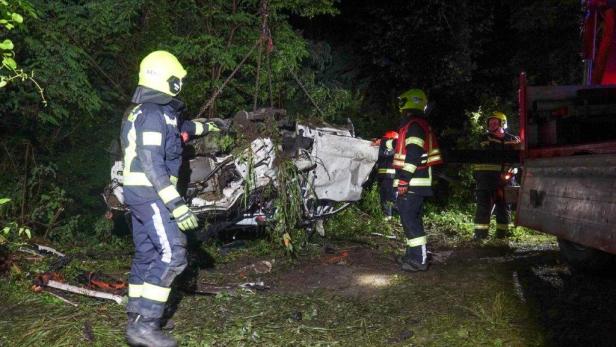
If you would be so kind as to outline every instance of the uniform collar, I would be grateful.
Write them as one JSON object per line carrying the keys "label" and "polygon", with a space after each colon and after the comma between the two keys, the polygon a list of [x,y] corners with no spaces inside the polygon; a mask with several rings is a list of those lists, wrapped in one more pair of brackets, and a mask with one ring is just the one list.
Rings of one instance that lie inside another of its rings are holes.
{"label": "uniform collar", "polygon": [[148,103],[152,103],[160,105],[168,105],[176,111],[183,111],[185,107],[184,103],[170,95],[142,86],[138,86],[135,91],[132,97],[131,101],[136,104]]}

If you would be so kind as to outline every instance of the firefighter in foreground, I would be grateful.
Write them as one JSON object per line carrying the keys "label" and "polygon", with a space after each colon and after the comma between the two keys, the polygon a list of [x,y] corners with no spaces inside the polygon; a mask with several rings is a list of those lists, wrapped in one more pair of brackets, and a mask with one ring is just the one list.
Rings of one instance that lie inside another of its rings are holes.
{"label": "firefighter in foreground", "polygon": [[398,133],[394,131],[387,131],[380,141],[377,168],[378,166],[377,177],[379,186],[380,200],[383,213],[385,216],[385,220],[391,220],[393,215],[393,206],[395,202],[395,194],[393,186],[393,182],[395,174],[395,170],[393,167],[393,158],[396,141],[398,137]]}
{"label": "firefighter in foreground", "polygon": [[426,118],[427,97],[423,91],[418,89],[410,89],[402,94],[399,98],[400,103],[399,110],[404,118],[401,127],[398,132],[398,140],[396,144],[393,165],[395,169],[394,187],[397,193],[397,206],[406,236],[406,250],[404,255],[398,258],[403,271],[426,271],[428,267],[427,251],[426,247],[427,239],[423,226],[423,204],[425,198],[433,195],[432,188],[432,166],[443,163],[442,162],[437,140]]}
{"label": "firefighter in foreground", "polygon": [[[508,237],[510,233],[510,209],[505,200],[504,190],[505,186],[512,184],[515,176],[515,169],[505,163],[500,164],[475,164],[473,168],[476,185],[476,211],[474,219],[474,240],[481,240],[488,237],[491,213],[495,211],[497,223],[495,237],[500,238]],[[482,149],[499,150],[513,150],[520,142],[520,138],[506,132],[507,126],[507,116],[501,112],[493,112],[487,120],[488,131],[481,143]]]}
{"label": "firefighter in foreground", "polygon": [[180,92],[186,72],[176,57],[165,51],[154,51],[141,61],[138,86],[132,98],[132,104],[122,122],[121,139],[124,157],[124,169],[123,173],[125,201],[132,215],[132,229],[135,252],[129,278],[129,300],[127,306],[128,321],[126,337],[130,345],[165,346],[177,346],[176,340],[161,331],[161,320],[170,293],[172,281],[186,268],[186,236],[181,232],[198,227],[198,221],[176,189],[177,179],[181,162],[182,148],[182,133],[196,136],[220,130],[216,124],[181,120],[180,114],[185,105],[174,97]]}

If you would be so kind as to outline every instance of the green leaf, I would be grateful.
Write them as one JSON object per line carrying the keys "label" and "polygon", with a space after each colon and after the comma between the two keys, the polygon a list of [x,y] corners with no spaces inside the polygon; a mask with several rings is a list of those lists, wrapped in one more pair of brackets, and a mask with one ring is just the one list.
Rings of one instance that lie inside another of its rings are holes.
{"label": "green leaf", "polygon": [[17,23],[21,23],[23,22],[23,18],[20,14],[16,13],[12,13],[11,17],[13,21]]}
{"label": "green leaf", "polygon": [[17,64],[13,58],[8,57],[4,57],[2,62],[4,66],[10,67],[9,68],[14,70],[17,68]]}
{"label": "green leaf", "polygon": [[[9,198],[0,198],[0,205],[3,205],[11,201],[11,199]],[[7,81],[2,81],[5,82]]]}
{"label": "green leaf", "polygon": [[0,42],[0,49],[5,50],[13,50],[14,46],[13,42],[9,39],[5,39],[1,44]]}
{"label": "green leaf", "polygon": [[0,83],[0,88],[2,88],[6,86],[8,84],[7,81],[3,80],[1,80]]}
{"label": "green leaf", "polygon": [[10,233],[11,227],[9,226],[5,226],[2,230],[2,231],[4,235],[8,235],[9,231]]}
{"label": "green leaf", "polygon": [[31,229],[29,228],[25,228],[25,231],[24,231],[26,235],[28,238],[29,240],[31,237]]}

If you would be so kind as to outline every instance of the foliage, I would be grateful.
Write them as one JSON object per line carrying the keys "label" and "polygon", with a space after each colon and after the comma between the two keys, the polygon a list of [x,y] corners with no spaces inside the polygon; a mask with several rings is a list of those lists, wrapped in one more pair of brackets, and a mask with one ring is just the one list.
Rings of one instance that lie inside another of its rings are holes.
{"label": "foliage", "polygon": [[[45,87],[46,107],[32,90],[20,84],[8,84],[0,95],[0,113],[11,117],[0,117],[2,166],[7,169],[0,179],[6,181],[19,176],[31,181],[32,166],[54,164],[54,175],[36,195],[24,194],[23,186],[4,185],[0,193],[13,197],[27,196],[28,209],[24,212],[11,209],[13,213],[26,214],[33,224],[34,231],[48,236],[76,228],[92,219],[91,214],[103,209],[98,193],[108,180],[109,164],[105,159],[107,143],[118,135],[122,110],[128,106],[130,95],[135,86],[139,62],[149,51],[165,48],[177,55],[189,72],[182,96],[189,106],[187,116],[194,114],[239,63],[261,35],[260,0],[243,1],[209,0],[205,2],[148,0],[56,1],[30,0],[32,6],[24,0],[9,3],[12,14],[20,8],[32,18],[25,26],[17,26],[11,33],[11,57],[17,57],[24,71],[37,71],[37,80]],[[298,88],[287,76],[289,70],[297,69],[302,59],[308,55],[308,45],[289,23],[289,16],[313,16],[336,13],[332,1],[270,1],[268,21],[276,51],[268,59],[262,47],[254,51],[206,115],[224,115],[252,107],[254,95],[259,103],[269,103],[269,69],[276,106],[283,106],[287,101],[286,91]],[[47,225],[60,207],[64,209],[51,231]],[[64,219],[77,214],[86,215],[82,222]],[[225,148],[231,145],[228,137],[220,139]],[[255,83],[257,71],[260,75],[259,83]]]}
{"label": "foliage", "polygon": [[[31,238],[31,232],[30,228],[24,226],[20,226],[16,221],[11,221],[6,223],[5,223],[0,232],[0,246],[2,246],[11,240],[15,237],[21,238],[22,236],[26,236],[27,238]],[[4,207],[2,206],[11,202],[11,199],[7,198],[0,198],[0,210]]]}

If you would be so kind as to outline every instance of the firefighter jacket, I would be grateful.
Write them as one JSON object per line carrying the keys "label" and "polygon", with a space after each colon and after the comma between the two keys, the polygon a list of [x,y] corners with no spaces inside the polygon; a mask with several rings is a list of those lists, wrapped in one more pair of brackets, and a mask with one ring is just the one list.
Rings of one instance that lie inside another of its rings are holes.
{"label": "firefighter jacket", "polygon": [[175,187],[182,158],[182,142],[181,133],[185,132],[191,136],[205,134],[205,128],[202,123],[190,121],[183,121],[180,114],[184,107],[183,103],[164,94],[139,86],[132,99],[134,105],[129,108],[122,122],[121,137],[124,159],[123,179],[125,202],[129,205],[148,203],[160,199],[172,213],[175,208],[182,206],[184,202]]}
{"label": "firefighter jacket", "polygon": [[[493,190],[508,184],[502,177],[513,165],[506,163],[494,163],[492,164],[473,164],[473,171],[476,184],[476,188],[479,190]],[[520,138],[507,132],[502,139],[497,137],[490,133],[487,133],[480,144],[482,149],[497,150],[510,150],[514,149],[514,146],[520,143]]]}
{"label": "firefighter jacket", "polygon": [[395,170],[393,167],[393,162],[394,152],[396,141],[395,139],[390,139],[383,137],[380,142],[377,165],[377,176],[379,180],[393,179],[395,175]]}
{"label": "firefighter jacket", "polygon": [[399,135],[395,150],[393,165],[395,169],[394,187],[408,185],[408,192],[424,196],[432,196],[432,166],[443,163],[442,162],[437,140],[431,128],[425,118],[420,116],[411,116],[408,120],[403,123],[398,133]]}

